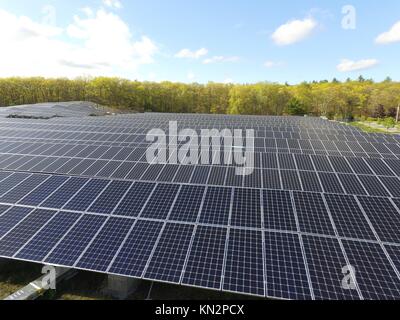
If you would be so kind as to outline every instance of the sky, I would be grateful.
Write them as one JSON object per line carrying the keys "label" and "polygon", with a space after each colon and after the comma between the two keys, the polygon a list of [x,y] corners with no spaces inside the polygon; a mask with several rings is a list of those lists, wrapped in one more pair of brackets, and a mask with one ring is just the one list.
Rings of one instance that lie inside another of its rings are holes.
{"label": "sky", "polygon": [[83,76],[115,76],[133,80],[150,81],[198,82],[251,83],[264,81],[295,84],[304,81],[356,78],[360,75],[380,82],[389,76],[394,80],[400,81],[400,0],[352,0],[345,1],[333,0],[282,0],[278,1],[260,0],[94,0],[87,1],[79,0],[0,0],[0,77],[21,76],[65,77],[72,78]]}

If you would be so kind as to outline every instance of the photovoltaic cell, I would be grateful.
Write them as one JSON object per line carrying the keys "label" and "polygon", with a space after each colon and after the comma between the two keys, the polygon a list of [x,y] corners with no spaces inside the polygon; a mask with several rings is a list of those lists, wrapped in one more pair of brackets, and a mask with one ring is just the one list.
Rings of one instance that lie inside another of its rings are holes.
{"label": "photovoltaic cell", "polygon": [[21,173],[14,173],[0,182],[0,196],[1,196],[8,192],[13,188],[19,184],[30,176],[29,174]]}
{"label": "photovoltaic cell", "polygon": [[380,245],[373,243],[365,243],[353,241],[348,241],[344,240],[343,244],[351,265],[356,269],[356,280],[364,299],[371,300],[387,300],[398,299],[400,288],[400,281]]}
{"label": "photovoltaic cell", "polygon": [[303,171],[299,171],[300,176],[302,183],[302,184],[304,191],[315,192],[323,192],[323,190],[318,178],[317,174],[314,172]]}
{"label": "photovoltaic cell", "polygon": [[78,190],[73,197],[64,205],[63,209],[69,210],[82,211],[86,211],[86,210],[107,185],[110,181],[97,179],[92,179],[87,182],[82,188]]}
{"label": "photovoltaic cell", "polygon": [[41,203],[48,197],[60,186],[68,180],[68,177],[62,176],[52,176],[48,179],[41,185],[28,194],[17,203],[24,205],[38,206]]}
{"label": "photovoltaic cell", "polygon": [[132,182],[122,181],[112,181],[100,195],[88,210],[90,212],[106,214],[111,214],[116,205],[117,205],[128,190]]}
{"label": "photovoltaic cell", "polygon": [[298,235],[266,232],[265,235],[265,271],[267,291],[267,296],[301,300],[311,299],[311,294],[309,285],[299,237]]}
{"label": "photovoltaic cell", "polygon": [[228,225],[229,216],[232,191],[230,188],[218,187],[209,187],[206,194],[200,217],[200,223],[216,225],[221,225],[225,226]]}
{"label": "photovoltaic cell", "polygon": [[261,228],[261,221],[260,190],[250,189],[235,189],[233,201],[232,215],[231,220],[231,226],[247,227],[252,228]]}
{"label": "photovoltaic cell", "polygon": [[194,227],[190,225],[174,224],[167,224],[162,234],[146,271],[144,278],[153,280],[157,280],[169,282],[179,282],[183,269],[188,250],[192,236]]}
{"label": "photovoltaic cell", "polygon": [[223,289],[228,291],[244,293],[262,296],[265,296],[263,262],[263,254],[262,235],[261,231],[230,229],[229,239],[227,251],[223,281]]}
{"label": "photovoltaic cell", "polygon": [[175,203],[170,215],[169,220],[189,222],[196,222],[198,216],[204,193],[205,187],[189,185],[182,186],[178,197]]}
{"label": "photovoltaic cell", "polygon": [[293,196],[299,225],[300,231],[309,233],[327,235],[336,235],[334,230],[327,210],[323,199],[321,194],[317,194],[298,192],[294,192]]}
{"label": "photovoltaic cell", "polygon": [[183,284],[192,285],[200,287],[219,289],[222,282],[223,262],[227,230],[223,228],[203,226],[199,226],[197,229],[182,281]]}
{"label": "photovoltaic cell", "polygon": [[140,217],[145,218],[160,219],[162,220],[166,219],[177,194],[179,191],[179,185],[158,184],[152,195],[148,201],[143,211],[140,215]]}
{"label": "photovoltaic cell", "polygon": [[[6,212],[2,212],[0,216],[0,238],[2,237],[8,232],[22,220],[33,210],[29,208],[23,207],[13,207]],[[2,206],[2,210],[4,210],[4,206]]]}
{"label": "photovoltaic cell", "polygon": [[130,230],[134,222],[132,219],[114,218],[110,218],[103,227],[101,232],[94,240],[76,265],[79,268],[106,272],[110,264],[126,236]]}
{"label": "photovoltaic cell", "polygon": [[286,191],[264,190],[263,193],[264,220],[264,228],[267,229],[278,230],[297,231],[296,223],[292,205],[290,193]]}
{"label": "photovoltaic cell", "polygon": [[343,279],[342,269],[348,264],[342,251],[338,240],[336,239],[311,236],[302,236],[303,243],[312,286],[315,297],[318,300],[358,300],[359,296],[357,290],[351,290],[343,289],[342,283]]}
{"label": "photovoltaic cell", "polygon": [[368,224],[367,220],[365,218],[354,197],[350,196],[326,195],[325,197],[333,219],[335,223],[337,229],[340,236],[358,239],[377,240]]}
{"label": "photovoltaic cell", "polygon": [[141,277],[148,260],[152,252],[154,246],[162,229],[163,223],[159,222],[145,221],[137,221],[123,246],[111,266],[109,272],[130,276]]}
{"label": "photovoltaic cell", "polygon": [[83,178],[71,178],[64,184],[54,193],[43,203],[41,205],[42,207],[51,208],[58,208],[58,209],[62,208],[79,189],[85,185],[88,180]]}
{"label": "photovoltaic cell", "polygon": [[287,190],[300,190],[301,192],[302,188],[301,183],[296,171],[282,170],[280,171],[282,180],[283,188]]}
{"label": "photovoltaic cell", "polygon": [[49,221],[56,212],[55,211],[41,210],[36,210],[30,214],[13,229],[3,237],[0,241],[0,256],[6,256],[11,257],[42,227]]}
{"label": "photovoltaic cell", "polygon": [[367,194],[365,190],[355,175],[343,174],[339,174],[338,176],[347,194],[360,195],[365,195]]}
{"label": "photovoltaic cell", "polygon": [[0,202],[11,203],[15,203],[22,199],[24,197],[31,191],[37,187],[42,183],[48,178],[48,176],[42,175],[32,175],[17,186],[12,189],[1,197],[0,198]]}
{"label": "photovoltaic cell", "polygon": [[80,215],[78,214],[67,212],[60,212],[36,235],[29,241],[17,255],[16,257],[20,259],[34,261],[42,261],[49,252],[80,217]]}
{"label": "photovoltaic cell", "polygon": [[385,198],[359,197],[358,198],[365,212],[372,224],[380,239],[385,242],[400,243],[400,214],[398,210],[393,206],[389,199]]}
{"label": "photovoltaic cell", "polygon": [[359,176],[359,177],[365,188],[370,195],[377,196],[381,196],[388,197],[390,196],[385,189],[379,180],[379,179],[373,176]]}
{"label": "photovoltaic cell", "polygon": [[319,177],[325,192],[330,193],[335,193],[342,194],[345,192],[344,191],[337,176],[336,175],[332,173],[327,173],[321,172],[317,174],[319,175]]}
{"label": "photovoltaic cell", "polygon": [[46,263],[56,265],[73,266],[75,262],[102,226],[106,219],[104,216],[84,215],[79,221],[56,246],[45,260]]}

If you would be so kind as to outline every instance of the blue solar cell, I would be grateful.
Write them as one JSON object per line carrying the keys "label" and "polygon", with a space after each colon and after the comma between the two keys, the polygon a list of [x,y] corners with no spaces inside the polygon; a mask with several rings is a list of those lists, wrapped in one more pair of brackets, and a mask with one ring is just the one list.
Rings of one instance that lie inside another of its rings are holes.
{"label": "blue solar cell", "polygon": [[400,243],[400,214],[392,204],[389,199],[383,198],[362,197],[358,197],[359,200],[365,212],[372,224],[380,239],[385,242]]}
{"label": "blue solar cell", "polygon": [[282,179],[283,189],[290,190],[300,190],[301,192],[302,188],[301,183],[296,171],[290,170],[282,170],[280,171]]}
{"label": "blue solar cell", "polygon": [[54,193],[43,203],[41,205],[42,207],[51,208],[55,208],[59,209],[63,207],[78,190],[85,185],[88,180],[83,178],[71,178]]}
{"label": "blue solar cell", "polygon": [[21,173],[14,173],[2,181],[1,180],[0,189],[0,196],[2,196],[6,193],[26,179],[30,176],[29,174]]}
{"label": "blue solar cell", "polygon": [[34,261],[42,261],[49,252],[80,217],[80,215],[78,214],[66,212],[60,212],[32,239],[20,250],[16,257],[20,259]]}
{"label": "blue solar cell", "polygon": [[325,192],[330,193],[344,194],[345,193],[336,174],[320,172],[319,174],[318,172],[319,177]]}
{"label": "blue solar cell", "polygon": [[381,196],[388,197],[390,196],[381,183],[377,177],[373,176],[359,176],[359,177],[365,188],[370,195],[377,196]]}
{"label": "blue solar cell", "polygon": [[360,299],[357,290],[349,290],[343,288],[342,283],[344,276],[342,270],[347,264],[345,257],[341,249],[338,239],[309,236],[303,236],[303,241],[307,263],[314,294],[316,300],[341,300],[345,299],[356,300]]}
{"label": "blue solar cell", "polygon": [[337,229],[340,236],[358,239],[376,240],[376,238],[363,214],[356,201],[354,197],[348,196],[326,195],[326,200]]}
{"label": "blue solar cell", "polygon": [[295,216],[293,210],[290,193],[286,191],[264,190],[263,193],[264,220],[264,228],[267,229],[278,230],[297,231]]}
{"label": "blue solar cell", "polygon": [[260,190],[250,189],[235,189],[233,201],[232,215],[231,220],[231,225],[234,226],[256,228],[261,228],[261,205]]}
{"label": "blue solar cell", "polygon": [[90,212],[106,214],[111,214],[116,205],[120,202],[122,198],[128,190],[132,183],[125,181],[112,181],[96,200],[88,210]]}
{"label": "blue solar cell", "polygon": [[[21,207],[13,207],[4,213],[3,211],[1,216],[0,214],[0,238],[2,237],[8,232],[22,220],[33,210],[29,208]],[[1,209],[4,209],[3,205]]]}
{"label": "blue solar cell", "polygon": [[207,288],[220,289],[222,281],[223,263],[227,231],[225,228],[221,228],[204,226],[198,226],[194,239],[183,277],[182,282],[184,284]]}
{"label": "blue solar cell", "polygon": [[373,243],[360,242],[343,240],[343,244],[351,266],[355,269],[356,277],[356,281],[361,291],[363,298],[369,300],[377,300],[400,299],[400,281],[391,264],[380,245]]}
{"label": "blue solar cell", "polygon": [[42,183],[48,178],[48,176],[42,175],[32,175],[17,186],[12,189],[1,197],[0,198],[0,202],[9,203],[15,203],[22,199],[24,197],[30,192],[37,187]]}
{"label": "blue solar cell", "polygon": [[261,231],[230,229],[228,248],[227,250],[223,282],[223,289],[229,291],[264,296],[265,294],[264,283],[263,260],[263,253],[262,236]]}
{"label": "blue solar cell", "polygon": [[55,248],[51,252],[45,260],[46,263],[67,266],[73,266],[75,262],[102,226],[106,219],[106,216],[85,215],[79,221],[67,234]]}
{"label": "blue solar cell", "polygon": [[189,246],[192,236],[194,227],[190,225],[172,224],[167,224],[162,234],[146,271],[144,278],[153,280],[157,280],[169,282],[179,282],[183,269],[186,257],[188,253]]}
{"label": "blue solar cell", "polygon": [[120,203],[113,213],[115,215],[136,217],[140,212],[143,206],[146,202],[151,193],[155,186],[155,184],[142,182],[135,182],[130,189],[124,198]]}
{"label": "blue solar cell", "polygon": [[53,193],[56,189],[68,180],[68,177],[62,176],[52,176],[41,185],[34,190],[28,194],[17,203],[25,205],[37,206]]}
{"label": "blue solar cell", "polygon": [[328,235],[335,235],[335,233],[322,197],[321,194],[306,193],[298,192],[294,192],[294,201],[298,218],[299,225],[300,231],[310,233]]}
{"label": "blue solar cell", "polygon": [[205,189],[206,187],[189,185],[185,185],[181,187],[180,192],[176,201],[169,217],[169,220],[189,222],[196,222],[199,214],[199,210],[201,205]]}
{"label": "blue solar cell", "polygon": [[161,231],[163,224],[162,222],[142,221],[138,220],[111,266],[109,272],[124,275],[136,277],[141,277],[143,272]]}
{"label": "blue solar cell", "polygon": [[147,218],[159,219],[163,220],[167,218],[169,212],[176,196],[179,190],[179,185],[158,184],[152,195],[146,205],[146,206],[140,216],[140,217]]}
{"label": "blue solar cell", "polygon": [[106,271],[111,262],[132,226],[135,221],[131,219],[117,218],[110,218],[102,229],[100,234],[96,237],[84,254],[80,259],[76,265],[79,268],[88,269],[98,271]]}
{"label": "blue solar cell", "polygon": [[53,217],[56,212],[47,210],[36,210],[31,213],[13,229],[3,237],[0,241],[0,256],[6,256],[11,257],[38,231]]}
{"label": "blue solar cell", "polygon": [[229,220],[230,206],[231,201],[232,189],[228,188],[209,187],[206,194],[200,217],[200,223],[216,225],[228,225]]}
{"label": "blue solar cell", "polygon": [[299,236],[290,234],[265,232],[265,274],[267,289],[266,295],[270,297],[275,297],[300,300],[311,299],[311,292],[307,277],[306,269],[302,252]]}
{"label": "blue solar cell", "polygon": [[78,192],[65,204],[64,209],[69,210],[81,211],[85,211],[103,190],[109,182],[108,180],[92,179]]}

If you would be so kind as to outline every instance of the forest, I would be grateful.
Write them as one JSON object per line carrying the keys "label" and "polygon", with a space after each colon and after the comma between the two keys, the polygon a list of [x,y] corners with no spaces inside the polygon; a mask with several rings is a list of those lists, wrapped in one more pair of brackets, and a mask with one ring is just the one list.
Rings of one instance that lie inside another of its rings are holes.
{"label": "forest", "polygon": [[136,112],[210,113],[221,114],[265,115],[306,115],[325,116],[330,119],[351,120],[355,118],[376,118],[395,117],[397,108],[400,103],[400,82],[393,82],[390,78],[378,83],[360,76],[358,79],[341,82],[335,79],[331,81],[305,82],[297,85],[281,84],[265,82],[253,84],[223,84],[217,83],[199,84],[195,83],[191,84],[164,82],[159,83],[132,81],[123,79],[102,77],[96,78],[58,79],[32,78],[6,78],[0,79],[0,107],[14,105],[64,101],[90,101],[103,105]]}

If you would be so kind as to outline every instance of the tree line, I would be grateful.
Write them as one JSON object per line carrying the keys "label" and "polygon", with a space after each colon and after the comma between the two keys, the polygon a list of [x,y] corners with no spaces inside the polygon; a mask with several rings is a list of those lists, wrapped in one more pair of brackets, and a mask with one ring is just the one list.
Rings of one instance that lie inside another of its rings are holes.
{"label": "tree line", "polygon": [[306,82],[297,85],[281,84],[265,82],[253,84],[225,84],[217,83],[199,84],[195,83],[191,84],[164,82],[158,83],[133,81],[117,78],[111,78],[101,77],[97,78],[59,79],[31,78],[6,78],[0,79],[0,106],[7,106],[48,102],[73,101],[91,101],[99,104],[131,111],[142,112],[206,113],[225,114],[270,115],[306,115],[325,116],[331,119],[348,119],[364,117],[372,117],[379,118],[395,116],[400,100],[400,83],[393,81],[389,78],[382,82],[377,83],[371,80],[367,80],[360,76],[357,80],[349,79],[345,82],[334,81]]}

